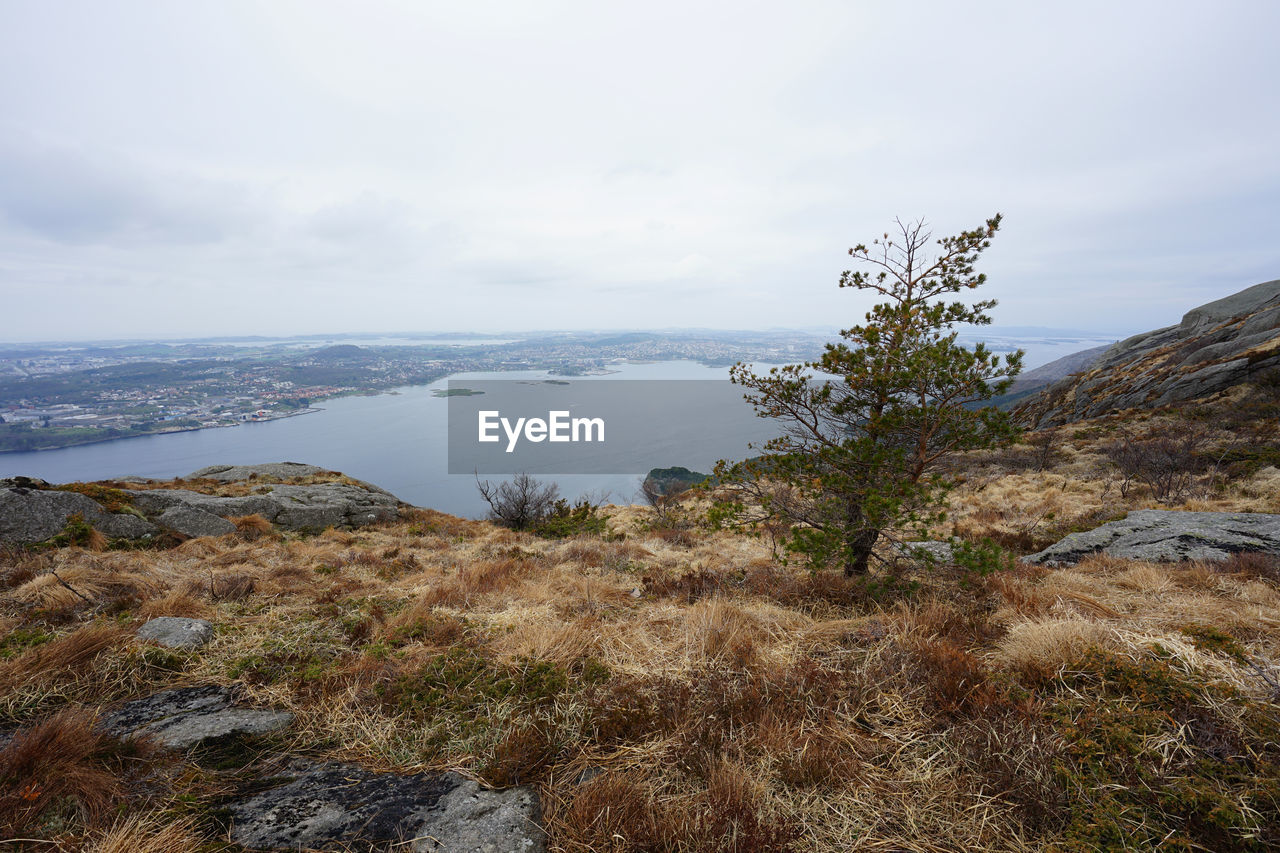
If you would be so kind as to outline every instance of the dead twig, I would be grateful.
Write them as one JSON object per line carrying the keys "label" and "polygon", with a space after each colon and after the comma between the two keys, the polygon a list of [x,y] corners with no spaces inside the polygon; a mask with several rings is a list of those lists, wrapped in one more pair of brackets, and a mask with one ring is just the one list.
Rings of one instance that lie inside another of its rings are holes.
{"label": "dead twig", "polygon": [[81,599],[87,603],[92,603],[90,599],[77,590],[66,581],[60,577],[55,569],[51,569],[50,572],[60,584]]}
{"label": "dead twig", "polygon": [[1248,662],[1251,668],[1257,676],[1263,680],[1272,690],[1271,702],[1280,701],[1280,683],[1265,670],[1261,667],[1257,661],[1248,657]]}

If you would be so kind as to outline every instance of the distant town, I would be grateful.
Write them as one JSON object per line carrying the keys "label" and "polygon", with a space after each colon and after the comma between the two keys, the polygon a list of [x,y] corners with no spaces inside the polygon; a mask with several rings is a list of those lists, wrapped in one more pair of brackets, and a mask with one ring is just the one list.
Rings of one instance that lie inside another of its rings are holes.
{"label": "distant town", "polygon": [[619,363],[684,359],[725,367],[738,361],[774,363],[815,359],[831,336],[804,332],[666,332],[546,333],[514,339],[462,335],[338,336],[263,340],[247,339],[208,341],[0,344],[0,452],[42,450],[141,435],[227,426],[305,414],[319,401],[343,395],[379,393],[396,387],[427,384],[454,373],[475,371],[544,370],[566,376],[606,373]]}

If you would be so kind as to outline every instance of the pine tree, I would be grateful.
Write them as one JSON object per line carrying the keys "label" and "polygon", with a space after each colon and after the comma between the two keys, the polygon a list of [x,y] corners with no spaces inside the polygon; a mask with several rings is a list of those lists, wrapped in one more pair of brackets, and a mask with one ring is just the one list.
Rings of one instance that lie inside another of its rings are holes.
{"label": "pine tree", "polygon": [[780,534],[788,551],[806,557],[812,567],[841,566],[846,575],[866,574],[881,537],[921,531],[942,518],[951,482],[940,467],[947,454],[1006,443],[1017,433],[1007,414],[982,404],[1006,390],[1021,368],[1022,351],[1001,358],[980,344],[970,350],[957,343],[956,325],[990,325],[989,311],[997,301],[947,301],[948,296],[979,287],[987,278],[973,269],[1000,226],[999,214],[979,228],[939,240],[933,254],[925,224],[896,222],[899,234],[848,250],[862,269],[843,272],[838,286],[876,292],[885,299],[865,315],[866,323],[841,331],[842,342],[829,344],[819,361],[776,368],[761,376],[742,363],[731,369],[731,379],[751,391],[745,395],[760,416],[780,420],[781,435],[763,446],[763,455],[741,463],[718,462],[715,474],[719,486],[710,518],[718,524],[767,528]]}

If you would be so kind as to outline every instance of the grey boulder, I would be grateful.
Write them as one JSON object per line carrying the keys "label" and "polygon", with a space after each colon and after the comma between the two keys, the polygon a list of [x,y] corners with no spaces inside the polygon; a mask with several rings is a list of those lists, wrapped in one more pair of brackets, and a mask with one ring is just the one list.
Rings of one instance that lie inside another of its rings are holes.
{"label": "grey boulder", "polygon": [[311,476],[326,472],[317,466],[293,462],[280,462],[251,465],[216,465],[204,467],[187,475],[187,479],[212,479],[222,482],[236,482],[248,480],[252,477],[268,477],[282,479]]}
{"label": "grey boulder", "polygon": [[153,641],[168,648],[197,648],[205,645],[213,639],[213,625],[206,620],[180,617],[157,617],[147,621],[136,633],[140,639]]}
{"label": "grey boulder", "polygon": [[107,512],[96,502],[85,495],[74,492],[11,486],[0,490],[0,541],[23,543],[42,542],[60,533],[73,515],[79,515],[93,527],[109,537],[138,538],[158,532],[158,528],[148,521],[133,514]]}
{"label": "grey boulder", "polygon": [[311,485],[262,485],[258,493],[237,497],[214,496],[183,489],[128,490],[136,506],[149,514],[161,514],[176,507],[185,507],[223,518],[253,514],[260,515],[279,527],[303,530],[319,530],[331,526],[359,526],[377,521],[392,520],[398,517],[400,502],[395,496],[375,487],[365,487],[342,483],[322,483]]}
{"label": "grey boulder", "polygon": [[119,736],[145,736],[170,749],[181,750],[235,736],[268,734],[285,728],[294,720],[290,712],[244,707],[237,704],[238,695],[230,689],[211,685],[168,690],[126,703],[103,718],[102,725],[107,732]]}
{"label": "grey boulder", "polygon": [[898,550],[906,557],[916,557],[922,552],[937,563],[947,564],[953,560],[953,550],[950,543],[943,541],[913,541],[903,543]]}
{"label": "grey boulder", "polygon": [[219,516],[190,505],[174,505],[163,511],[155,520],[157,524],[181,534],[190,537],[217,536],[236,532],[235,524]]}
{"label": "grey boulder", "polygon": [[296,758],[282,775],[289,781],[230,804],[232,842],[254,849],[330,849],[335,845],[368,845],[412,841],[414,851],[449,851],[453,853],[540,853],[545,850],[545,838],[537,822],[539,814],[537,795],[529,788],[485,792],[476,784],[452,772],[411,774],[376,773],[338,762],[312,763]]}
{"label": "grey boulder", "polygon": [[1117,557],[1162,562],[1189,560],[1222,560],[1238,552],[1260,552],[1280,555],[1280,515],[1264,514],[1140,510],[1132,512],[1124,519],[1108,523],[1090,531],[1071,534],[1044,550],[1024,558],[1024,562],[1054,566],[1074,564],[1090,554],[1104,553]]}

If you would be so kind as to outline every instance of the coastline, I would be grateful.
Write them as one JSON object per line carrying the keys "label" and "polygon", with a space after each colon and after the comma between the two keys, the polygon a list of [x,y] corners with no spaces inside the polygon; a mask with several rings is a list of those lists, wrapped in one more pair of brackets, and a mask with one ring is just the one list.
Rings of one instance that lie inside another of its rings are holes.
{"label": "coastline", "polygon": [[[254,423],[261,423],[324,411],[324,407],[312,405],[303,410],[280,413],[266,418],[212,426],[181,427],[142,433],[85,439],[66,444],[22,449],[0,449],[0,455],[37,452],[39,453],[160,435],[239,427]],[[448,379],[454,376],[471,372],[467,370],[459,370],[426,381],[394,386],[384,389],[351,390],[319,398],[319,402],[353,396],[373,397],[400,393],[399,389],[417,387]],[[553,368],[537,368],[558,379],[568,379],[606,376],[624,372],[618,368],[590,368],[582,373],[564,374]],[[705,360],[693,359],[625,359],[623,363],[627,365],[648,365],[687,360],[705,367],[720,367]],[[520,373],[524,368],[492,371],[502,373]]]}
{"label": "coastline", "polygon": [[141,433],[120,435],[88,439],[66,444],[22,449],[0,449],[0,455],[15,453],[44,452],[132,439],[206,430],[236,428],[255,423],[262,423],[325,411],[323,407],[309,406],[307,409],[282,413],[268,417],[234,423],[208,426],[180,427]]}

